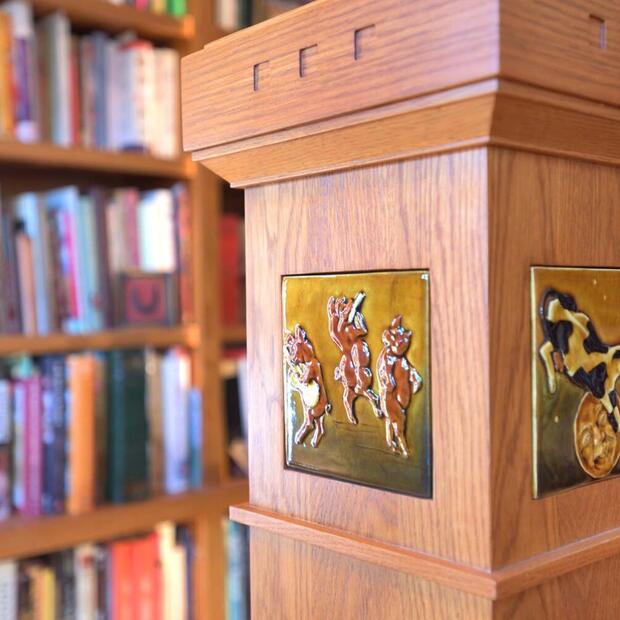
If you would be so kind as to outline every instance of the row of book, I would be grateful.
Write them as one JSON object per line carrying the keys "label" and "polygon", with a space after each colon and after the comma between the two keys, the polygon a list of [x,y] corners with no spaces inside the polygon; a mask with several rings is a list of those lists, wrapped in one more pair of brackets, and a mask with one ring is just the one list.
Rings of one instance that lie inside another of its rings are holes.
{"label": "row of book", "polygon": [[179,347],[162,352],[151,350],[130,350],[45,356],[37,359],[25,357],[3,360],[0,384],[0,518],[5,519],[14,514],[37,516],[43,514],[84,514],[103,502],[123,503],[165,493],[172,494],[202,487],[202,411],[200,393],[191,387],[190,355]]}
{"label": "row of book", "polygon": [[183,17],[187,11],[187,0],[107,0],[113,4],[130,6],[140,10],[150,11],[156,14],[168,14],[175,17]]}
{"label": "row of book", "polygon": [[247,446],[248,430],[248,403],[247,364],[246,351],[242,348],[233,348],[225,351],[223,360],[220,365],[220,372],[224,385],[224,394],[227,424],[227,433],[229,442],[228,451],[231,462],[231,468],[234,474],[242,476],[248,476],[248,450]]}
{"label": "row of book", "polygon": [[220,306],[222,323],[227,326],[237,326],[245,323],[245,244],[244,219],[239,213],[223,213],[220,219],[220,257],[221,277]]}
{"label": "row of book", "polygon": [[260,19],[267,19],[275,16],[307,3],[312,0],[260,0],[260,10],[258,13],[254,10],[256,5],[256,0],[217,0],[215,6],[215,20],[219,27],[227,31],[232,31],[249,26]]}
{"label": "row of book", "polygon": [[7,620],[35,619],[64,620],[72,619],[89,620],[97,618],[109,620],[193,620],[192,562],[194,555],[194,545],[190,531],[185,527],[163,522],[152,532],[138,537],[123,539],[104,544],[86,544],[46,556],[20,561],[0,561],[0,618]]}
{"label": "row of book", "polygon": [[124,33],[114,38],[100,31],[80,36],[72,33],[69,18],[60,11],[49,14],[35,22],[31,5],[27,0],[6,0],[0,7],[0,137],[10,137],[25,142],[49,142],[66,147],[81,146],[91,148],[141,152],[164,158],[176,158],[179,154],[179,56],[175,49],[159,47],[130,33]]}
{"label": "row of book", "polygon": [[125,275],[136,272],[172,274],[175,282],[166,323],[191,321],[193,304],[191,274],[191,213],[186,185],[178,184],[172,188],[140,192],[134,188],[115,189],[93,188],[87,191],[71,186],[40,193],[28,192],[4,201],[0,214],[0,287],[4,293],[0,311],[0,332],[49,334],[53,332],[84,333],[126,323],[123,311],[126,301],[120,286]]}

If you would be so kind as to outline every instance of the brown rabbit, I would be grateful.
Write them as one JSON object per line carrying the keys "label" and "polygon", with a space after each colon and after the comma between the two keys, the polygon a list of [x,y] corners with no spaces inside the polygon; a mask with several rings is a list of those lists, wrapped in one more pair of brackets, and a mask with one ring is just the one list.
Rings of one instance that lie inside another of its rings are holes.
{"label": "brown rabbit", "polygon": [[359,292],[355,299],[340,298],[330,297],[327,304],[328,324],[330,336],[342,353],[340,362],[334,373],[334,378],[343,385],[343,401],[348,420],[355,425],[358,421],[353,410],[353,404],[358,396],[363,396],[369,400],[377,417],[381,417],[378,395],[372,390],[372,372],[370,368],[370,351],[367,343],[364,338],[368,333],[364,317],[359,309],[365,296],[363,292]]}
{"label": "brown rabbit", "polygon": [[309,432],[314,428],[315,431],[311,441],[312,448],[317,448],[325,432],[323,420],[323,414],[331,412],[331,405],[328,401],[322,375],[321,365],[315,355],[312,344],[303,328],[297,324],[293,333],[287,333],[285,337],[284,350],[284,358],[287,365],[287,374],[291,387],[300,394],[300,398],[303,410],[304,422],[295,435],[296,444],[302,444]]}
{"label": "brown rabbit", "polygon": [[406,412],[413,394],[417,393],[422,388],[422,378],[406,357],[411,342],[412,332],[403,328],[402,323],[402,318],[399,314],[392,321],[390,327],[383,332],[382,341],[384,346],[377,359],[377,372],[379,387],[380,407],[385,418],[386,434],[386,444],[394,451],[399,451],[404,457],[408,457],[408,449],[406,441]]}

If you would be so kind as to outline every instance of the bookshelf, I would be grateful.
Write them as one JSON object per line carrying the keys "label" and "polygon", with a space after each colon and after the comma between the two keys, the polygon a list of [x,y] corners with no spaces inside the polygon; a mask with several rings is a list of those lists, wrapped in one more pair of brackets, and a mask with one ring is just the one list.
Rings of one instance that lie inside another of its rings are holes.
{"label": "bookshelf", "polygon": [[[185,181],[189,189],[192,217],[192,256],[194,287],[194,322],[185,325],[156,328],[118,328],[78,335],[60,333],[42,336],[0,335],[0,357],[22,354],[41,355],[65,352],[141,347],[167,347],[181,345],[192,354],[194,383],[203,393],[203,453],[204,489],[122,505],[103,505],[88,513],[72,516],[13,517],[0,523],[0,558],[23,558],[53,552],[85,542],[101,542],[143,532],[164,519],[178,522],[192,527],[195,544],[195,559],[193,568],[195,617],[199,620],[224,617],[226,557],[221,519],[227,514],[229,505],[247,500],[247,481],[231,477],[228,464],[225,406],[219,369],[224,347],[245,343],[245,325],[223,326],[220,321],[218,223],[222,210],[222,186],[220,180],[186,156],[171,160],[141,154],[59,146],[49,143],[23,143],[0,138],[0,183],[3,188],[29,190],[89,181],[113,185],[134,184],[144,189]],[[188,0],[188,15],[180,20],[98,0],[31,0],[35,16],[40,17],[57,10],[65,11],[77,33],[100,29],[111,36],[131,29],[140,37],[174,48],[182,55],[201,48],[208,42],[226,34],[213,23],[213,0]]]}

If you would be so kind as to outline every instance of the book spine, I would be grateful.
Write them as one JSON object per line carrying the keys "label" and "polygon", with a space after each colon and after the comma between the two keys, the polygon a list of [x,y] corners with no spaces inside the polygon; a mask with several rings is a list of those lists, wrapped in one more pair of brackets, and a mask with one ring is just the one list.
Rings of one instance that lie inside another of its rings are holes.
{"label": "book spine", "polygon": [[178,270],[180,319],[182,323],[188,323],[192,321],[194,316],[192,245],[192,213],[187,186],[181,183],[174,186],[172,190],[174,199],[175,243],[176,262]]}
{"label": "book spine", "polygon": [[111,544],[112,562],[112,586],[113,616],[114,620],[134,620],[134,591],[131,567],[132,561],[132,541],[122,541]]}
{"label": "book spine", "polygon": [[0,380],[0,521],[10,517],[11,509],[11,452],[12,430],[12,414],[13,410],[12,395],[12,387],[11,383],[7,378]]}
{"label": "book spine", "polygon": [[240,269],[239,217],[233,214],[224,214],[220,221],[220,261],[222,274],[221,289],[221,312],[222,320],[225,325],[238,325],[241,321],[241,315],[240,311],[241,303],[240,278]]}
{"label": "book spine", "polygon": [[190,379],[190,363],[187,354],[179,349],[175,348],[167,352],[163,361],[163,399],[165,474],[165,488],[168,493],[178,493],[186,491],[189,486],[189,430],[187,401]]}
{"label": "book spine", "polygon": [[93,75],[94,89],[93,103],[95,120],[94,125],[94,141],[97,148],[114,148],[113,144],[109,142],[108,138],[109,128],[108,130],[110,112],[108,104],[107,86],[108,76],[108,53],[109,39],[104,33],[94,33],[92,36],[93,40],[94,56],[94,77]]}
{"label": "book spine", "polygon": [[108,249],[108,229],[106,215],[108,196],[107,192],[101,188],[94,188],[91,193],[94,206],[95,243],[97,258],[97,284],[99,311],[101,315],[102,326],[111,327],[114,322],[114,311],[112,295],[110,259]]}
{"label": "book spine", "polygon": [[45,514],[60,514],[64,512],[65,494],[65,476],[66,458],[65,449],[66,439],[65,416],[65,368],[64,359],[59,356],[55,356],[42,359],[42,373],[43,433],[43,457],[44,469],[42,503],[42,509]]}
{"label": "book spine", "polygon": [[72,355],[67,357],[70,397],[70,424],[68,429],[69,443],[68,468],[69,472],[69,491],[67,499],[67,513],[72,514],[79,514],[90,510],[94,507],[95,483],[95,406],[94,398],[95,364],[92,355]]}
{"label": "book spine", "polygon": [[7,14],[0,12],[0,136],[5,137],[14,137],[14,116],[13,93],[12,74],[11,51],[12,36],[11,31],[11,22],[10,18]]}
{"label": "book spine", "polygon": [[25,443],[26,437],[25,433],[26,401],[27,397],[25,380],[21,379],[14,382],[13,415],[13,478],[12,497],[14,510],[18,512],[23,512],[25,504],[24,498],[25,456]]}
{"label": "book spine", "polygon": [[8,620],[18,619],[18,565],[16,561],[10,560],[0,562],[0,618]]}
{"label": "book spine", "polygon": [[203,448],[203,420],[202,397],[200,390],[193,388],[188,391],[189,425],[190,457],[190,481],[192,487],[198,489],[202,487],[203,483],[203,462],[202,458]]}
{"label": "book spine", "polygon": [[5,331],[9,333],[20,333],[22,329],[21,316],[19,283],[17,257],[15,244],[14,227],[13,219],[9,213],[2,211],[0,214],[1,221],[2,249],[2,268],[3,272],[2,283],[3,289],[4,327]]}
{"label": "book spine", "polygon": [[76,618],[80,620],[94,620],[96,615],[97,603],[96,547],[90,543],[77,546],[74,551],[75,572],[75,584]]}
{"label": "book spine", "polygon": [[24,464],[25,470],[24,507],[23,513],[29,516],[37,516],[41,514],[42,476],[42,435],[41,394],[41,375],[33,375],[26,380],[26,393],[25,446]]}

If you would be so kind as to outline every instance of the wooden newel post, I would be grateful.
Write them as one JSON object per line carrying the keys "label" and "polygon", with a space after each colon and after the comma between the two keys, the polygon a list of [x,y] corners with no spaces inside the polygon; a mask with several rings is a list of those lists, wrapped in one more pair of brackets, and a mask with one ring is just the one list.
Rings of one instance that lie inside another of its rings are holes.
{"label": "wooden newel post", "polygon": [[251,526],[252,610],[255,618],[617,618],[620,599],[617,577],[620,570],[620,417],[615,385],[620,372],[620,88],[620,7],[611,0],[441,0],[322,0],[212,44],[183,60],[184,148],[246,194],[250,449],[250,504],[232,509],[232,517]]}

